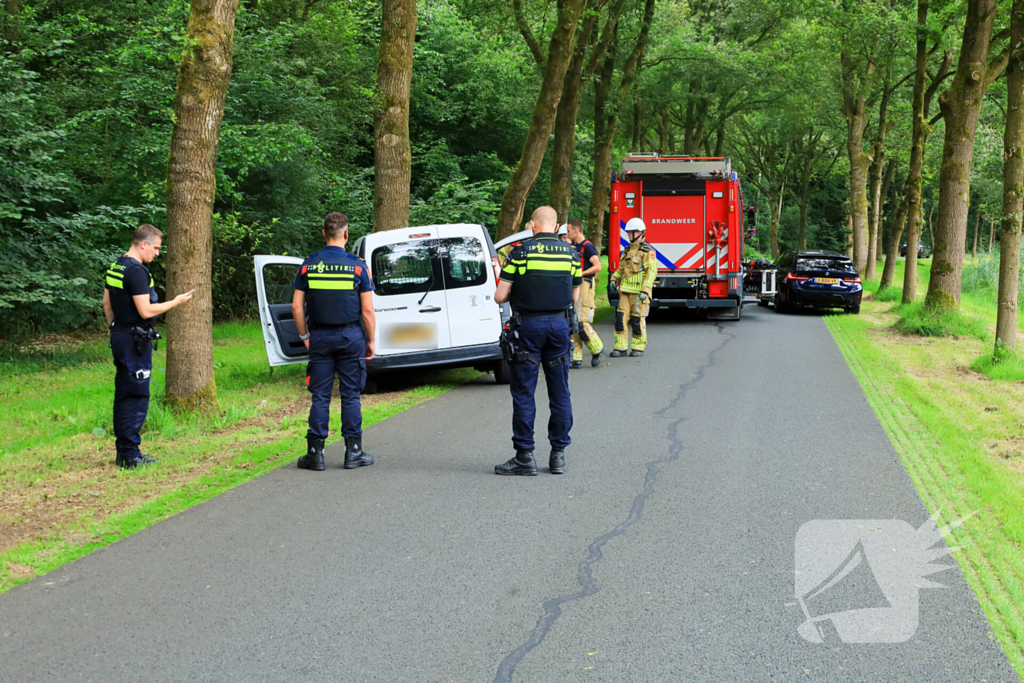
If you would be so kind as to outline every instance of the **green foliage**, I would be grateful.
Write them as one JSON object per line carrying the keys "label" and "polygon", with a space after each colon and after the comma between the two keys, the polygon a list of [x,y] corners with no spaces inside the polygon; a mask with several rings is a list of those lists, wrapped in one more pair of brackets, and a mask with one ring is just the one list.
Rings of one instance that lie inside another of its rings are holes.
{"label": "green foliage", "polygon": [[1024,381],[1024,357],[1015,350],[1000,343],[993,351],[980,357],[972,363],[971,368],[974,371],[996,380]]}
{"label": "green foliage", "polygon": [[929,311],[921,301],[913,304],[903,304],[896,307],[898,317],[894,327],[902,332],[927,337],[966,337],[984,340],[990,336],[987,325],[980,318],[953,310],[937,312]]}
{"label": "green foliage", "polygon": [[875,292],[874,297],[877,301],[884,302],[899,302],[902,298],[902,286],[891,285],[890,286],[880,289]]}
{"label": "green foliage", "polygon": [[[970,258],[965,260],[962,273],[962,292],[974,293],[982,297],[990,299],[994,302],[998,294],[999,272],[999,260],[998,255],[989,256],[985,254],[974,259]],[[1018,282],[1019,287],[1018,296],[1019,300],[1024,294],[1024,267],[1022,267]]]}

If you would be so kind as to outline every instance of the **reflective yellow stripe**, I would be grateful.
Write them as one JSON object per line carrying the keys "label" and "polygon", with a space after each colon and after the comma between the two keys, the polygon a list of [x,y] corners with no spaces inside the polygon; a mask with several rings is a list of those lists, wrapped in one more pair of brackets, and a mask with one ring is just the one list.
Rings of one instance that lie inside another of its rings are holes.
{"label": "reflective yellow stripe", "polygon": [[319,274],[307,273],[307,277],[317,279],[344,279],[353,280],[355,275],[351,274]]}
{"label": "reflective yellow stripe", "polygon": [[560,260],[564,261],[577,260],[575,257],[569,254],[549,254],[533,253],[529,255],[528,260],[544,259],[547,260]]}
{"label": "reflective yellow stripe", "polygon": [[309,289],[334,290],[354,290],[354,280],[325,280],[327,281],[309,280]]}
{"label": "reflective yellow stripe", "polygon": [[107,276],[112,276],[121,279],[123,279],[123,273],[118,272],[111,270],[106,271]]}
{"label": "reflective yellow stripe", "polygon": [[572,272],[572,262],[539,261],[531,259],[527,266],[528,270]]}
{"label": "reflective yellow stripe", "polygon": [[107,276],[106,279],[106,284],[111,287],[121,289],[123,289],[123,282],[113,277]]}

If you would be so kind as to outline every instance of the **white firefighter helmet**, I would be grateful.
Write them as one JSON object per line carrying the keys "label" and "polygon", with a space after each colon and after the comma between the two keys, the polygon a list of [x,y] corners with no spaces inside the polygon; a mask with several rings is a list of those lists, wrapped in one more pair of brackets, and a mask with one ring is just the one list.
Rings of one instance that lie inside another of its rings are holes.
{"label": "white firefighter helmet", "polygon": [[625,229],[628,232],[632,232],[634,231],[643,233],[646,229],[646,225],[642,219],[638,217],[634,217],[629,220],[626,224]]}
{"label": "white firefighter helmet", "polygon": [[567,235],[568,229],[568,225],[567,223],[559,226],[557,230],[557,234],[558,236],[562,236]]}

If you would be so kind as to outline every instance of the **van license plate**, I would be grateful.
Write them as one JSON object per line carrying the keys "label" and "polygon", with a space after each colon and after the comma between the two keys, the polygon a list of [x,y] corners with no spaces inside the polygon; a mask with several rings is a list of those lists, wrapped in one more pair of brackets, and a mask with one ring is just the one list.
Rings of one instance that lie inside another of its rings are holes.
{"label": "van license plate", "polygon": [[438,329],[436,324],[389,324],[384,327],[383,331],[387,346],[391,348],[402,349],[433,349],[437,348]]}
{"label": "van license plate", "polygon": [[839,280],[835,278],[816,278],[816,282],[819,284],[839,284]]}

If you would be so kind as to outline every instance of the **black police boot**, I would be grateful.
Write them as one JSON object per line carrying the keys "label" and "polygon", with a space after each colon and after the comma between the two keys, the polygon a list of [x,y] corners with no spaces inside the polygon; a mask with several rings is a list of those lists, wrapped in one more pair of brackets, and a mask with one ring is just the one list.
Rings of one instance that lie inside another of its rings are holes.
{"label": "black police boot", "polygon": [[557,448],[553,447],[550,454],[549,461],[549,466],[551,474],[560,474],[564,473],[565,462],[564,461],[565,453],[564,448]]}
{"label": "black police boot", "polygon": [[627,355],[627,351],[616,349],[610,353],[610,357],[616,358],[619,357],[623,357]]}
{"label": "black police boot", "polygon": [[502,464],[495,466],[495,473],[499,475],[510,475],[533,476],[537,476],[537,469],[533,451],[518,450],[515,457]]}
{"label": "black police boot", "polygon": [[118,467],[124,467],[124,460],[120,451],[117,451],[115,461],[115,465]]}
{"label": "black police boot", "polygon": [[604,355],[603,351],[599,351],[596,355],[592,356],[591,363],[591,367],[599,367],[603,359],[603,355]]}
{"label": "black police boot", "polygon": [[570,365],[570,369],[581,369],[582,367],[582,361],[573,360]]}
{"label": "black police boot", "polygon": [[642,357],[644,353],[643,351],[634,349],[630,351],[629,356],[632,357]]}
{"label": "black police boot", "polygon": [[374,464],[374,460],[372,455],[362,449],[361,442],[361,437],[345,437],[345,443],[346,447],[344,469],[353,469],[366,466],[370,466]]}
{"label": "black police boot", "polygon": [[313,437],[307,437],[307,453],[298,460],[297,464],[297,468],[318,471],[325,471],[324,452],[324,447],[325,439]]}
{"label": "black police boot", "polygon": [[139,467],[143,467],[155,464],[159,461],[145,454],[141,454],[136,458],[133,459],[123,458],[122,457],[120,467],[124,469],[134,469]]}

